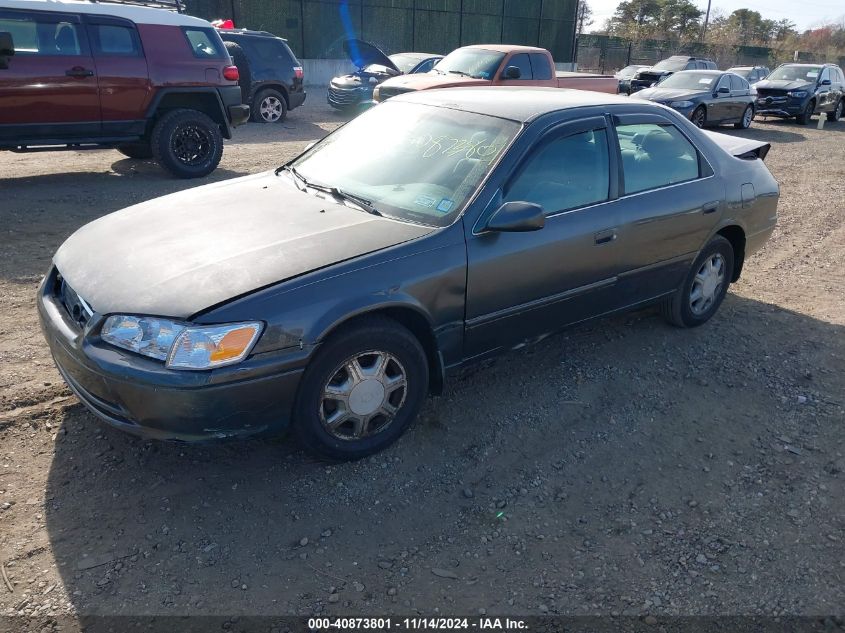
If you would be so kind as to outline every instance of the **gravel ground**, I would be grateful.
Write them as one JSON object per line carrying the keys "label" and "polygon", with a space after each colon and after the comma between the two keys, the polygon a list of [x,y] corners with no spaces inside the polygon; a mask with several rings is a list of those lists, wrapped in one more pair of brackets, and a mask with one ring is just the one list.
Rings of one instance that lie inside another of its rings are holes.
{"label": "gravel ground", "polygon": [[220,169],[204,181],[173,181],[151,163],[130,161],[113,151],[0,156],[0,293],[5,301],[0,317],[0,560],[10,585],[0,582],[0,614],[37,616],[108,614],[624,614],[842,614],[845,603],[845,289],[845,123],[800,128],[791,122],[759,122],[742,134],[774,143],[767,163],[782,186],[779,227],[764,251],[747,261],[744,276],[710,324],[690,332],[670,328],[651,310],[585,325],[472,371],[427,404],[418,423],[389,451],[359,463],[329,466],[313,462],[286,439],[192,446],[146,442],[103,427],[70,395],[55,370],[37,326],[34,291],[57,246],[78,226],[113,210],[172,191],[274,167],[341,122],[317,97],[279,126],[247,125],[227,145]]}

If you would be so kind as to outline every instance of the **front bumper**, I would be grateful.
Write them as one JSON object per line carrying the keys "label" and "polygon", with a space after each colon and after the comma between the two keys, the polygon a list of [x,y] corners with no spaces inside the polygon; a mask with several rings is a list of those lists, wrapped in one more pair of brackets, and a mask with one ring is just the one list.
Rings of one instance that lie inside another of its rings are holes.
{"label": "front bumper", "polygon": [[297,92],[290,92],[288,96],[289,104],[289,109],[293,110],[303,105],[306,100],[307,93],[304,91]]}
{"label": "front bumper", "polygon": [[806,107],[808,99],[801,100],[786,98],[758,97],[755,101],[755,108],[756,114],[765,116],[786,117],[791,117],[800,115]]}
{"label": "front bumper", "polygon": [[94,314],[83,329],[70,316],[55,291],[58,276],[54,268],[39,288],[37,304],[42,329],[57,367],[70,388],[93,414],[110,425],[136,435],[163,440],[194,441],[283,432],[289,423],[298,386],[311,350],[292,350],[256,355],[239,364],[210,371],[180,371],[166,369],[161,362],[109,346],[101,341],[98,334],[104,316]]}

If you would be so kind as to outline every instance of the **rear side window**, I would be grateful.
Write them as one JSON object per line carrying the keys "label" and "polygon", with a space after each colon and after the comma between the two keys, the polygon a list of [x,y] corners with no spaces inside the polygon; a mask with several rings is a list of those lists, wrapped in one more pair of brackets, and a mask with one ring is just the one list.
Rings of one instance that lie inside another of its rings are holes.
{"label": "rear side window", "polygon": [[531,53],[530,56],[533,74],[533,78],[537,80],[548,80],[553,78],[553,74],[547,56],[541,53]]}
{"label": "rear side window", "polygon": [[730,77],[731,91],[745,91],[749,89],[749,87],[745,80],[738,76],[732,75]]}
{"label": "rear side window", "polygon": [[616,126],[623,167],[625,194],[631,194],[698,179],[700,177],[698,151],[675,126],[668,124],[656,124],[649,123]]}
{"label": "rear side window", "polygon": [[141,52],[139,39],[135,29],[121,25],[99,24],[93,24],[88,27],[91,35],[92,46],[96,54],[107,56],[140,56]]}
{"label": "rear side window", "polygon": [[513,55],[507,63],[507,66],[516,66],[520,71],[520,80],[529,80],[533,78],[533,75],[530,62],[529,55],[524,53]]}
{"label": "rear side window", "polygon": [[244,43],[253,50],[257,62],[266,67],[284,70],[278,66],[290,66],[294,60],[283,42],[268,38],[256,38],[245,38]]}
{"label": "rear side window", "polygon": [[184,28],[184,32],[193,53],[195,57],[206,59],[223,59],[228,57],[228,53],[226,53],[218,34],[212,29],[194,28]]}
{"label": "rear side window", "polygon": [[79,24],[63,19],[59,16],[52,16],[24,13],[4,12],[0,11],[0,31],[9,32],[12,36],[16,55],[55,56],[79,56],[86,52]]}
{"label": "rear side window", "polygon": [[598,129],[553,139],[540,146],[531,156],[508,186],[503,201],[526,201],[541,205],[547,214],[555,213],[605,201],[609,198],[609,166],[606,130]]}

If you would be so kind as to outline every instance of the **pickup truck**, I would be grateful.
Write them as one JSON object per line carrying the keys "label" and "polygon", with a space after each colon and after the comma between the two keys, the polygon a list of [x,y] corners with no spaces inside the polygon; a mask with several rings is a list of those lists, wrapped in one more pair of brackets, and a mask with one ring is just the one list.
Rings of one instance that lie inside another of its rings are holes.
{"label": "pickup truck", "polygon": [[456,49],[445,57],[428,73],[401,76],[392,78],[379,85],[374,91],[373,98],[377,103],[399,94],[420,90],[443,88],[477,86],[538,86],[587,90],[615,94],[618,87],[618,81],[612,76],[575,72],[556,72],[553,59],[549,51],[542,48],[513,45],[494,44],[468,46]]}

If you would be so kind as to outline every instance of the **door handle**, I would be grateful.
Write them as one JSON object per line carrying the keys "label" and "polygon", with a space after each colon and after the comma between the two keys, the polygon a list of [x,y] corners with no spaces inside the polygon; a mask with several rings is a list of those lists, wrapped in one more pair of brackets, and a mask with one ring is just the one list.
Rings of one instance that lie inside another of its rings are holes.
{"label": "door handle", "polygon": [[601,245],[610,243],[616,240],[617,236],[615,228],[599,232],[594,235],[594,240],[596,245]]}
{"label": "door handle", "polygon": [[702,214],[710,214],[715,213],[718,209],[719,205],[719,201],[715,201],[704,204],[702,207]]}
{"label": "door handle", "polygon": [[90,77],[94,75],[94,71],[78,66],[66,71],[66,76],[78,78]]}

